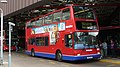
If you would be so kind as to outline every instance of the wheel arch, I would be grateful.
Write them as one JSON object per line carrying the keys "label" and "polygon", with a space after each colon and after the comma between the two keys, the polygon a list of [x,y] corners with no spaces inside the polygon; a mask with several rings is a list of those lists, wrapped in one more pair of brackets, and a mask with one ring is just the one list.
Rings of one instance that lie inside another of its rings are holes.
{"label": "wheel arch", "polygon": [[35,52],[34,48],[31,48],[31,56],[35,56]]}
{"label": "wheel arch", "polygon": [[61,52],[62,53],[60,49],[57,49],[55,54],[56,56],[57,52]]}
{"label": "wheel arch", "polygon": [[35,51],[34,48],[31,48],[31,51]]}

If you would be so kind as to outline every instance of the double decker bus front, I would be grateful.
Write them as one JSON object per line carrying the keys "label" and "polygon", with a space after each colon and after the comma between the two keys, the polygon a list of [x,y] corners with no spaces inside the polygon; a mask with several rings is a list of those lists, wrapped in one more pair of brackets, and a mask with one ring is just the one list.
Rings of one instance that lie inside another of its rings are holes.
{"label": "double decker bus front", "polygon": [[92,59],[99,59],[101,57],[100,52],[100,50],[97,43],[97,36],[99,32],[98,24],[97,20],[95,16],[95,14],[92,9],[89,8],[84,6],[80,7],[82,6],[73,6],[74,19],[75,21],[74,20],[75,24],[75,28],[76,28],[73,34],[73,38],[72,40],[73,44],[72,42],[73,47],[76,57],[72,58],[75,60],[79,60]]}

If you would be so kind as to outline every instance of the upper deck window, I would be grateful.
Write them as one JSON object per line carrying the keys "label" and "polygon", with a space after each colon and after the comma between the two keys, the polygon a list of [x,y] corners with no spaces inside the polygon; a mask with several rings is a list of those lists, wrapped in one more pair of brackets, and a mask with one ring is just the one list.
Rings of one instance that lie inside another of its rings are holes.
{"label": "upper deck window", "polygon": [[40,21],[38,19],[35,24],[35,26],[40,26]]}
{"label": "upper deck window", "polygon": [[45,24],[49,24],[53,22],[52,21],[53,15],[47,15],[49,16],[45,16]]}
{"label": "upper deck window", "polygon": [[68,8],[62,11],[63,14],[62,19],[62,20],[66,20],[70,19],[70,9]]}
{"label": "upper deck window", "polygon": [[35,26],[35,21],[34,19],[31,23],[31,26]]}
{"label": "upper deck window", "polygon": [[61,11],[54,13],[53,16],[53,22],[60,22],[61,18],[61,13],[62,15]]}
{"label": "upper deck window", "polygon": [[44,19],[40,18],[36,21],[36,26],[41,26],[43,24],[43,20]]}
{"label": "upper deck window", "polygon": [[75,19],[76,18],[82,18],[91,19],[95,19],[95,16],[93,10],[92,10],[87,7],[74,6],[73,8],[74,12]]}
{"label": "upper deck window", "polygon": [[31,28],[32,27],[31,22],[30,20],[28,23],[27,21],[27,28]]}
{"label": "upper deck window", "polygon": [[97,29],[97,25],[96,22],[82,22],[78,21],[77,20],[76,25],[77,30],[96,30]]}

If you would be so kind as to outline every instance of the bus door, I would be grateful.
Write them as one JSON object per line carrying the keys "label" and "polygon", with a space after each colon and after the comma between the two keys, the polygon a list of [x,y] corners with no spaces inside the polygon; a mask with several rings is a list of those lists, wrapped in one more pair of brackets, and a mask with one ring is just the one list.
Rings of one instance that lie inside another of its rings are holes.
{"label": "bus door", "polygon": [[64,38],[64,42],[65,40],[64,44],[65,48],[62,50],[64,50],[64,54],[65,54],[69,55],[73,53],[71,52],[73,47],[73,35],[71,34],[66,34]]}

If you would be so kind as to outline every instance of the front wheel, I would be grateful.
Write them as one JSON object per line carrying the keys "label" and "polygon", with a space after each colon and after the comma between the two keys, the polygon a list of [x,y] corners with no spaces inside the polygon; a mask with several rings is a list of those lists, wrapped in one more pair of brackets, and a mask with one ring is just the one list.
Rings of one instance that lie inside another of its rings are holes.
{"label": "front wheel", "polygon": [[62,61],[62,54],[59,50],[56,54],[56,58],[58,61]]}
{"label": "front wheel", "polygon": [[35,53],[33,48],[31,51],[31,56],[35,56]]}

